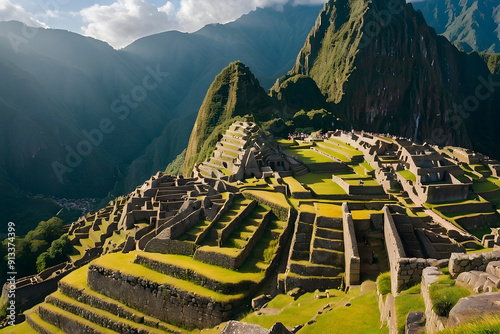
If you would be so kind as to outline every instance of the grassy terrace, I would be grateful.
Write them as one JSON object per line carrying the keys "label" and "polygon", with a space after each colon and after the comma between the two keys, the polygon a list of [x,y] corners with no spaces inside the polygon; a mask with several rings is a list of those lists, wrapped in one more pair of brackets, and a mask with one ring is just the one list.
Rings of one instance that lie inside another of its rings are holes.
{"label": "grassy terrace", "polygon": [[342,148],[338,147],[337,146],[334,150],[333,148],[316,146],[316,150],[317,149],[341,161],[346,163],[351,162],[351,159],[347,156],[337,151],[338,150],[342,150]]}
{"label": "grassy terrace", "polygon": [[83,328],[83,327],[87,326],[97,333],[108,334],[115,334],[116,332],[107,328],[100,326],[88,321],[81,317],[50,304],[45,303],[39,306],[52,312],[53,313],[58,314],[65,318],[70,319],[75,322],[79,324],[79,327]]}
{"label": "grassy terrace", "polygon": [[[351,289],[347,294],[337,290],[330,290],[330,298],[314,299],[314,293],[306,293],[294,301],[292,297],[285,295],[279,295],[273,299],[265,309],[248,315],[241,321],[257,324],[269,329],[275,322],[280,321],[289,328],[301,324],[305,324],[315,317],[316,322],[301,329],[298,333],[389,333],[387,328],[380,329],[380,315],[378,308],[374,282],[366,281],[361,287]],[[266,314],[266,309],[274,309],[277,311]],[[347,302],[351,303],[351,307],[344,307]]]}
{"label": "grassy terrace", "polygon": [[353,220],[365,220],[370,219],[370,215],[373,214],[381,214],[384,212],[381,210],[352,210],[351,212]]}
{"label": "grassy terrace", "polygon": [[326,141],[328,141],[336,145],[345,152],[351,156],[362,155],[363,155],[363,153],[357,149],[346,143],[338,139],[334,138],[330,138]]}
{"label": "grassy terrace", "polygon": [[483,182],[474,182],[473,187],[474,191],[478,193],[485,193],[494,191],[500,189],[500,180],[494,177],[487,177],[485,181]]}
{"label": "grassy terrace", "polygon": [[[250,273],[257,275],[252,280],[260,275],[264,279],[264,273],[276,252],[278,239],[274,239],[273,232],[282,233],[285,228],[287,223],[283,221],[274,220],[269,222],[265,232],[261,238],[260,238],[243,265],[239,268],[237,272],[246,275]],[[230,247],[225,247],[203,246],[200,249],[206,252],[214,252],[228,255],[234,257],[238,256],[242,250],[240,248]]]}
{"label": "grassy terrace", "polygon": [[303,147],[305,148],[299,148],[291,149],[293,148],[284,149],[284,152],[292,156],[294,156],[303,161],[303,162],[307,164],[324,163],[332,162],[333,161],[329,158],[323,155],[312,150],[308,147]]}
{"label": "grassy terrace", "polygon": [[398,175],[399,174],[407,180],[409,181],[416,182],[416,177],[411,171],[407,170],[403,170],[401,171],[397,171]]}
{"label": "grassy terrace", "polygon": [[[109,303],[115,305],[117,309],[121,309],[132,314],[135,314],[139,316],[144,316],[146,320],[151,320],[155,322],[158,322],[158,320],[148,316],[145,314],[135,309],[129,307],[117,301],[95,291],[90,288],[87,283],[87,275],[88,265],[76,270],[61,280],[61,284],[65,284],[72,287],[77,289],[82,292],[82,294],[90,296],[105,303]],[[170,324],[163,322],[159,322],[162,327],[171,329],[173,332],[192,333],[185,330],[179,328]]]}
{"label": "grassy terrace", "polygon": [[351,185],[359,185],[359,180],[363,180],[364,182],[364,186],[379,186],[378,182],[374,179],[371,177],[365,176],[363,177],[357,174],[351,173],[337,173],[339,174],[335,174],[335,176],[339,177]]}
{"label": "grassy terrace", "polygon": [[239,271],[235,271],[201,262],[187,256],[168,254],[161,254],[141,252],[133,252],[143,257],[166,264],[172,265],[187,270],[191,270],[195,271],[200,275],[222,283],[238,283],[244,281],[251,281],[257,283],[264,278],[263,273],[243,273]]}
{"label": "grassy terrace", "polygon": [[342,217],[342,206],[340,205],[329,204],[321,203],[316,203],[316,208],[318,209],[316,212],[318,216],[327,217]]}
{"label": "grassy terrace", "polygon": [[396,318],[397,326],[397,330],[399,334],[405,334],[405,328],[406,318],[408,313],[416,311],[425,312],[425,306],[423,298],[420,289],[421,287],[419,283],[418,285],[401,292],[401,294],[395,298]]}
{"label": "grassy terrace", "polygon": [[319,196],[328,195],[347,195],[345,191],[337,184],[331,180],[332,174],[330,173],[308,173],[308,174],[296,177],[298,181],[307,185],[313,190],[315,194]]}
{"label": "grassy terrace", "polygon": [[260,190],[245,190],[244,193],[247,193],[252,195],[257,198],[257,201],[260,202],[272,204],[285,208],[288,208],[289,206],[288,202],[284,194],[276,192],[271,188],[268,189],[272,191]]}
{"label": "grassy terrace", "polygon": [[93,262],[94,265],[119,272],[123,274],[140,277],[147,280],[161,284],[174,286],[184,291],[188,291],[200,296],[207,297],[219,302],[226,302],[231,300],[243,298],[244,294],[232,295],[227,295],[216,292],[190,282],[174,278],[170,276],[159,273],[155,271],[134,263],[135,254],[133,253],[126,254],[120,253],[114,253],[99,258]]}
{"label": "grassy terrace", "polygon": [[441,275],[436,282],[430,285],[429,291],[429,295],[433,305],[433,309],[439,316],[443,316],[448,317],[450,310],[455,306],[459,299],[469,296],[472,292],[467,289],[458,285],[456,285],[456,281],[449,276],[449,272],[445,269],[444,270],[445,274]]}
{"label": "grassy terrace", "polygon": [[[92,312],[94,312],[100,316],[102,316],[114,323],[119,323],[138,329],[142,331],[146,331],[149,333],[165,333],[162,330],[154,328],[133,322],[133,321],[118,317],[118,316],[106,311],[95,308],[92,308]],[[63,294],[59,291],[57,291],[51,295],[51,298],[54,298],[61,302],[77,307],[81,309],[88,309],[89,306]],[[79,317],[73,314],[72,314],[72,317]],[[44,305],[51,305],[46,303]]]}
{"label": "grassy terrace", "polygon": [[282,180],[290,187],[290,191],[293,193],[300,193],[307,192],[309,191],[305,189],[300,182],[297,181],[294,177],[290,176],[291,177],[284,177]]}

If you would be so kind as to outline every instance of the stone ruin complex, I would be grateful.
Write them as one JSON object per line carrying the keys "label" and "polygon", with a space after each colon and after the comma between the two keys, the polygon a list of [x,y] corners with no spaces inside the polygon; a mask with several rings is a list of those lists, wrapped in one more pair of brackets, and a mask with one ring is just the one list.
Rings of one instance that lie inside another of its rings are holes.
{"label": "stone ruin complex", "polygon": [[[495,186],[499,162],[460,148],[417,145],[405,139],[366,133],[335,131],[323,140],[303,144],[270,138],[255,123],[237,122],[229,127],[209,159],[195,166],[191,177],[176,177],[159,172],[128,195],[110,202],[108,206],[73,223],[68,231],[74,251],[69,261],[30,277],[16,281],[19,304],[30,308],[37,297],[49,295],[44,302],[26,311],[26,321],[37,332],[48,333],[56,327],[67,332],[85,331],[91,333],[111,331],[140,333],[177,332],[187,329],[213,327],[237,316],[264,286],[272,286],[270,294],[322,291],[329,289],[348,289],[385,271],[390,271],[392,296],[397,296],[401,291],[421,282],[424,296],[438,268],[449,267],[450,275],[478,293],[493,293],[498,298],[500,258],[498,229],[494,228],[480,240],[471,231],[498,225],[499,215],[493,206],[500,202],[500,190],[482,186],[488,182]],[[463,322],[461,317],[441,319],[426,309],[427,331],[443,328]],[[381,317],[393,331],[394,316],[386,312],[392,297],[380,302]],[[491,252],[475,254],[465,252],[484,247]]]}

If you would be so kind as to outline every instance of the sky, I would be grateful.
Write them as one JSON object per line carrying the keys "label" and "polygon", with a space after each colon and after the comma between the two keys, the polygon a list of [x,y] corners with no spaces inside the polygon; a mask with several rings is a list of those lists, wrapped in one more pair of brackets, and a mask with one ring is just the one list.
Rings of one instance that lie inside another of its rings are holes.
{"label": "sky", "polygon": [[289,1],[293,4],[316,5],[326,2],[326,0],[22,0],[0,0],[0,21],[18,20],[30,26],[67,30],[104,41],[117,49],[123,48],[139,38],[161,32],[172,30],[187,32],[193,32],[210,23],[226,23],[235,20],[241,16],[257,8],[274,7],[278,9]]}

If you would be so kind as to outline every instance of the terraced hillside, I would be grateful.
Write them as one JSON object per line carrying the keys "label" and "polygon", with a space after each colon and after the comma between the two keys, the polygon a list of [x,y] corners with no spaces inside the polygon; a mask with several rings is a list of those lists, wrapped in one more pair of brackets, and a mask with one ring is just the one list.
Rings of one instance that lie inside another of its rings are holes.
{"label": "terraced hillside", "polygon": [[[419,282],[424,268],[436,263],[443,263],[458,253],[487,252],[500,245],[500,237],[490,233],[489,227],[498,226],[496,196],[500,163],[480,154],[454,147],[439,147],[417,145],[408,140],[374,134],[336,131],[324,135],[322,139],[276,141],[250,122],[235,122],[221,139],[211,157],[194,168],[192,179],[158,173],[125,197],[118,198],[101,210],[81,218],[70,227],[69,234],[74,250],[67,262],[36,275],[18,280],[16,290],[26,321],[19,325],[19,330],[46,333],[145,333],[168,332],[181,333],[209,328],[218,333],[233,318],[269,329],[282,319],[286,328],[303,333],[317,330],[313,320],[332,319],[325,313],[342,314],[337,303],[350,296],[353,306],[358,297],[367,305],[363,312],[380,313],[370,281],[390,270],[394,293]],[[239,152],[232,165],[218,165],[208,173],[206,166],[233,151]],[[34,292],[46,297],[44,302],[26,310]],[[416,260],[415,269],[404,269],[408,262]],[[9,285],[5,285],[2,300],[6,301]],[[287,314],[293,310],[298,315],[293,321]],[[0,333],[12,332],[12,328],[6,327]],[[330,307],[323,300],[331,300]]]}

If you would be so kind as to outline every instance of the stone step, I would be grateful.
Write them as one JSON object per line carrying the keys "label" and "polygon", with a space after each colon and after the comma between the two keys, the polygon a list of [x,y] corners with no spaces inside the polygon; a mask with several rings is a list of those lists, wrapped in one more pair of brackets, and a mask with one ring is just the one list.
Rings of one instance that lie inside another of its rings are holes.
{"label": "stone step", "polygon": [[314,248],[321,248],[331,250],[343,251],[344,249],[344,244],[343,240],[326,239],[324,238],[315,237],[312,243],[311,247]]}
{"label": "stone step", "polygon": [[316,232],[316,236],[319,237],[329,239],[335,239],[342,240],[343,238],[343,230],[324,228],[317,228],[315,234]]}
{"label": "stone step", "polygon": [[310,262],[315,264],[319,264],[335,266],[344,266],[345,262],[345,256],[343,252],[333,250],[323,249],[315,249],[310,250]]}
{"label": "stone step", "polygon": [[58,291],[47,297],[45,302],[63,310],[71,313],[95,324],[112,330],[121,333],[136,333],[140,334],[157,333],[164,333],[164,331],[131,321],[117,316],[112,313],[102,310],[93,308],[89,308],[87,304],[82,303],[67,296]]}
{"label": "stone step", "polygon": [[345,270],[342,268],[333,266],[313,264],[307,261],[291,261],[290,266],[290,271],[296,274],[303,276],[315,276],[332,277],[336,277],[341,274]]}
{"label": "stone step", "polygon": [[177,278],[186,280],[220,293],[230,294],[241,293],[248,291],[255,287],[258,275],[247,274],[236,272],[217,266],[208,264],[195,260],[191,257],[178,255],[146,253],[138,253],[135,258],[135,263],[143,265],[150,269],[163,274]]}
{"label": "stone step", "polygon": [[87,305],[88,308],[94,308],[109,312],[123,319],[125,319],[148,326],[153,328],[157,328],[170,333],[176,333],[180,332],[177,328],[169,324],[162,322],[139,311],[131,308],[115,300],[97,292],[89,288],[86,281],[86,275],[87,267],[77,269],[73,275],[78,279],[74,279],[73,276],[68,276],[62,279],[59,285],[59,290],[65,295],[71,298]]}
{"label": "stone step", "polygon": [[95,324],[81,317],[50,304],[44,303],[38,306],[37,311],[41,319],[59,328],[66,333],[79,334],[108,334],[119,333],[112,330]]}
{"label": "stone step", "polygon": [[34,329],[36,332],[44,334],[64,334],[65,332],[60,329],[52,324],[45,321],[33,310],[26,312],[26,321],[30,327]]}
{"label": "stone step", "polygon": [[310,255],[310,254],[309,250],[305,251],[301,251],[293,250],[292,253],[291,258],[292,260],[301,261],[309,261]]}
{"label": "stone step", "polygon": [[292,273],[288,273],[285,278],[286,291],[289,291],[295,288],[300,288],[307,292],[312,292],[316,290],[336,289],[340,287],[342,283],[342,277],[333,277],[311,276],[302,276]]}

